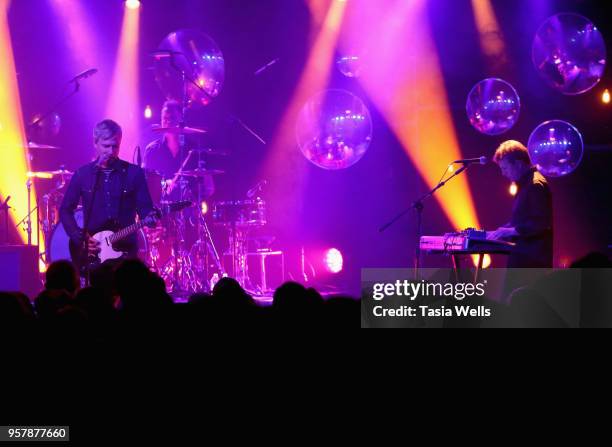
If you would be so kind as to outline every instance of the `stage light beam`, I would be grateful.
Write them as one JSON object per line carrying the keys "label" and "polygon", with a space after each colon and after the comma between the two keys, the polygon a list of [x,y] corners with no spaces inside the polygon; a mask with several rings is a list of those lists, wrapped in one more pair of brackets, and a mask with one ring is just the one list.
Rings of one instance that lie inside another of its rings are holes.
{"label": "stage light beam", "polygon": [[[382,0],[378,2],[349,3],[352,7],[347,12],[341,43],[344,48],[357,48],[364,57],[364,67],[359,81],[390,127],[418,172],[424,180],[428,190],[438,185],[440,172],[450,161],[463,158],[450,109],[445,81],[428,17],[426,0],[409,0],[398,2],[390,0]],[[455,178],[448,186],[436,193],[436,198],[447,216],[454,230],[480,227],[466,175]]]}
{"label": "stage light beam", "polygon": [[[87,106],[82,110],[86,117],[86,123],[92,126],[95,122],[99,121],[102,114],[108,98],[108,92],[106,88],[100,88],[110,82],[107,76],[105,67],[109,66],[110,62],[107,57],[106,43],[109,39],[100,37],[100,33],[95,32],[95,22],[89,15],[90,11],[86,2],[79,0],[47,0],[56,18],[56,32],[62,36],[61,40],[64,47],[61,54],[64,59],[58,59],[59,63],[66,64],[73,75],[92,68],[100,68],[100,72],[95,77],[83,83],[78,96],[74,101],[83,101]],[[74,107],[75,103],[71,101],[70,105]]]}
{"label": "stage light beam", "polygon": [[[306,174],[303,167],[304,159],[297,146],[295,134],[295,127],[299,113],[302,107],[311,96],[327,87],[334,65],[334,54],[339,36],[346,6],[345,2],[332,1],[329,5],[325,18],[311,47],[306,64],[291,99],[277,128],[276,133],[269,150],[269,154],[260,173],[260,178],[271,179],[268,195],[273,197],[280,214],[276,218],[285,222],[286,226],[291,227],[298,220],[296,203],[300,201],[302,197]],[[310,5],[318,11],[325,2],[311,0]],[[313,31],[318,29],[318,24],[314,22],[310,24]],[[288,190],[292,190],[292,194],[287,194]]]}
{"label": "stage light beam", "polygon": [[[29,161],[27,157],[26,142],[21,104],[14,60],[8,17],[8,11],[11,0],[0,0],[0,61],[0,105],[0,154],[0,199],[3,203],[9,195],[11,196],[9,218],[13,223],[12,228],[19,221],[27,215],[28,196],[26,186],[29,169]],[[32,243],[40,242],[40,251],[44,250],[44,238],[41,230],[37,239],[36,232],[36,216],[34,216],[32,224]],[[27,243],[27,234],[21,225],[17,232],[22,243]],[[37,206],[35,189],[33,185],[31,195],[31,206],[33,210]]]}
{"label": "stage light beam", "polygon": [[140,119],[141,115],[139,92],[139,62],[138,57],[140,22],[140,9],[125,8],[120,41],[117,53],[112,85],[106,109],[106,116],[118,122],[123,129],[123,138],[120,157],[125,160],[129,160],[134,147],[139,144]]}
{"label": "stage light beam", "polygon": [[607,89],[603,92],[602,96],[602,100],[603,104],[607,105],[611,103],[611,95],[609,89]]}
{"label": "stage light beam", "polygon": [[487,59],[489,72],[497,72],[507,63],[508,59],[506,45],[502,30],[498,22],[491,0],[472,0],[472,5],[476,27],[479,32],[481,49],[483,54]]}

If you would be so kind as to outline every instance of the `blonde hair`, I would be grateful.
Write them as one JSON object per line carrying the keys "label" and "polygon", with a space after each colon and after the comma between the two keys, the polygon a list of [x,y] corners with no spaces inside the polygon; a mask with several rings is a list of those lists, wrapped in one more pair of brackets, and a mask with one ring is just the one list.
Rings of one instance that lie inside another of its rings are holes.
{"label": "blonde hair", "polygon": [[122,135],[122,130],[120,126],[114,120],[106,119],[95,125],[93,133],[94,141],[96,143],[101,139],[108,139],[113,137]]}
{"label": "blonde hair", "polygon": [[509,140],[501,144],[497,149],[494,156],[493,161],[498,165],[503,159],[507,159],[512,162],[521,161],[529,165],[532,165],[528,150],[523,144],[517,141],[513,140]]}

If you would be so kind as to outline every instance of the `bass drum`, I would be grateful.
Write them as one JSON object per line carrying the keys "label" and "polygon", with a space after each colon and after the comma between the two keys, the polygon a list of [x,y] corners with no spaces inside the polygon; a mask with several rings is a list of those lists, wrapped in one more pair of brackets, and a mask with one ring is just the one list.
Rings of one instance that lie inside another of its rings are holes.
{"label": "bass drum", "polygon": [[[71,260],[71,257],[69,247],[69,238],[61,222],[56,225],[51,234],[50,240],[47,243],[46,255],[48,263],[49,263],[61,260]],[[149,266],[150,262],[148,252],[148,243],[144,232],[140,230],[137,235],[138,239],[138,257]],[[79,227],[82,228],[84,224],[83,213],[82,208],[78,208],[75,212],[75,219]]]}

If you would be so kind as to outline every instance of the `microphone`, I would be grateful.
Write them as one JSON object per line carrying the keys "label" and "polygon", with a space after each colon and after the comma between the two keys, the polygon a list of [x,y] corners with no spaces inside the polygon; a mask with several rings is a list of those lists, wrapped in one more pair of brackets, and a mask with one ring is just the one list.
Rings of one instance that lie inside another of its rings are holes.
{"label": "microphone", "polygon": [[249,199],[254,197],[268,182],[267,180],[264,180],[259,182],[252,188],[247,192],[247,196]]}
{"label": "microphone", "polygon": [[77,82],[82,79],[85,79],[97,73],[99,69],[93,68],[85,71],[79,74],[70,80],[69,83],[76,82]]}
{"label": "microphone", "polygon": [[472,164],[476,164],[486,165],[488,162],[488,158],[483,156],[483,157],[467,159],[457,160],[452,163],[453,164],[462,164],[467,165]]}
{"label": "microphone", "polygon": [[266,70],[273,65],[277,63],[280,59],[281,58],[276,58],[263,66],[256,71],[255,71],[254,75],[257,76],[264,72]]}
{"label": "microphone", "polygon": [[136,145],[136,163],[138,167],[142,167],[142,164],[141,149],[139,144],[137,147]]}

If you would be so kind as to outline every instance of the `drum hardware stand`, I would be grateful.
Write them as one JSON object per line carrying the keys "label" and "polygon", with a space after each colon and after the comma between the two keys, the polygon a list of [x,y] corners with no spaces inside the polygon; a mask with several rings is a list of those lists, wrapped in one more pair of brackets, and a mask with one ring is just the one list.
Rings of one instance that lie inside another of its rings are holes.
{"label": "drum hardware stand", "polygon": [[[174,293],[196,292],[200,288],[191,265],[191,260],[188,253],[185,249],[185,239],[184,235],[185,231],[185,222],[184,211],[181,211],[175,222],[175,240],[173,245],[172,254],[162,269],[163,275],[168,279],[172,276],[172,288]],[[181,180],[181,175],[191,158],[193,151],[190,151],[184,161],[180,168],[171,181],[171,187],[176,189],[177,182]],[[185,190],[180,184],[182,199],[184,199]],[[184,147],[184,140],[181,140],[181,147]],[[184,120],[182,120],[182,125],[184,128]]]}
{"label": "drum hardware stand", "polygon": [[[195,256],[196,253],[207,253],[211,256],[216,268],[221,276],[226,276],[221,260],[204,217],[201,212],[202,194],[202,184],[203,178],[197,178],[197,191],[198,217],[196,220],[196,232],[198,239],[193,246],[191,250],[190,256],[196,259],[196,262],[191,262],[196,264],[196,269],[200,274],[200,276],[204,275],[207,290],[210,285],[208,280],[209,266],[206,256]],[[202,245],[206,245],[206,250],[202,250]],[[199,286],[202,287],[201,281]]]}
{"label": "drum hardware stand", "polygon": [[[204,244],[206,245],[208,252],[211,256],[220,275],[223,276],[227,276],[216,248],[207,224],[201,212],[201,205],[203,200],[202,185],[204,178],[196,177],[197,188],[198,217],[196,221],[196,234],[198,235],[198,239],[194,246],[198,247]],[[207,286],[211,285],[208,280],[208,262],[206,268],[202,269],[202,265],[198,265],[200,272],[205,272],[205,277]],[[198,159],[197,168],[206,168],[203,165],[203,161],[201,158],[201,151],[197,155]],[[192,154],[193,150],[189,153]]]}
{"label": "drum hardware stand", "polygon": [[9,243],[9,217],[10,219],[9,210],[13,208],[11,207],[10,207],[8,203],[11,198],[10,194],[0,206],[0,212],[4,212],[5,214],[5,233],[4,244],[8,245]]}
{"label": "drum hardware stand", "polygon": [[247,241],[247,234],[248,230],[237,229],[235,223],[233,223],[231,229],[230,240],[232,244],[232,258],[235,279],[240,283],[243,289],[247,290],[250,286],[250,282],[248,278],[247,272],[246,255],[247,251],[246,247]]}
{"label": "drum hardware stand", "polygon": [[191,261],[188,254],[185,249],[184,230],[184,220],[182,215],[175,220],[174,225],[175,240],[174,241],[171,255],[161,270],[162,277],[166,280],[172,279],[172,293],[178,293],[194,292],[198,289],[195,276],[191,266]]}
{"label": "drum hardware stand", "polygon": [[31,207],[31,194],[32,180],[33,179],[29,178],[26,183],[27,191],[27,204],[28,214],[20,221],[16,225],[17,229],[23,224],[25,224],[25,229],[28,235],[27,240],[27,245],[32,245],[32,214],[36,211],[37,219],[37,223],[36,227],[37,231],[37,242],[40,243],[39,238],[39,217],[38,219],[39,208],[38,206],[33,209]]}
{"label": "drum hardware stand", "polygon": [[305,283],[309,283],[309,279],[306,273],[306,263],[305,252],[305,248],[303,245],[301,248],[301,254],[300,258],[301,264],[301,273]]}
{"label": "drum hardware stand", "polygon": [[[28,236],[27,239],[27,245],[32,246],[32,215],[36,212],[36,238],[37,246],[41,247],[40,246],[40,223],[39,208],[37,205],[33,210],[31,207],[31,195],[32,179],[29,177],[26,183],[27,191],[27,204],[28,214],[20,221],[16,224],[16,228],[18,228],[22,225],[25,225],[25,230]],[[39,254],[38,258],[43,259],[42,254]],[[8,208],[6,211],[8,219]]]}
{"label": "drum hardware stand", "polygon": [[[204,251],[201,246],[205,243],[220,273],[225,277],[225,272],[220,257],[213,241],[212,236],[200,210],[198,210],[198,218],[196,222],[198,239],[190,251],[189,258],[195,258],[195,253]],[[210,100],[214,99],[186,70],[182,70],[176,62],[176,56],[180,55],[186,58],[185,54],[169,51],[170,65],[174,70],[180,74],[183,86],[183,103],[181,120],[179,124],[180,128],[184,129],[189,101],[188,85],[192,84]],[[233,249],[234,275],[238,277],[237,270],[241,271],[239,280],[245,287],[247,278],[246,267],[246,231],[239,234],[234,224],[233,233],[230,229],[230,245]],[[175,266],[174,281],[177,284],[180,274],[193,275],[192,264],[192,259],[185,259],[184,246],[184,240],[182,240],[183,248],[176,246],[172,258],[166,263],[166,267],[173,261]],[[241,126],[262,144],[266,146],[266,141],[236,116],[229,114],[230,118]],[[173,180],[173,186],[180,176],[193,152],[191,151]],[[180,134],[179,138],[182,157],[185,149],[185,134]],[[208,264],[204,270],[201,264],[201,256],[196,264],[196,270],[208,271]],[[198,207],[201,207],[201,184],[198,182]],[[184,225],[184,213],[180,214],[181,225]],[[239,250],[243,254],[238,261]],[[239,238],[244,240],[239,242]]]}
{"label": "drum hardware stand", "polygon": [[[61,177],[61,179],[56,185],[55,189],[42,196],[41,203],[38,207],[42,206],[44,218],[39,220],[42,224],[42,232],[44,236],[46,246],[44,251],[41,255],[43,262],[48,266],[48,255],[47,257],[48,246],[51,242],[51,237],[53,230],[53,228],[57,221],[51,218],[51,203],[52,197],[62,189],[66,184],[64,177]],[[60,165],[60,171],[65,169],[64,165]],[[59,216],[53,216],[57,218]]]}

